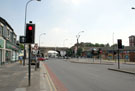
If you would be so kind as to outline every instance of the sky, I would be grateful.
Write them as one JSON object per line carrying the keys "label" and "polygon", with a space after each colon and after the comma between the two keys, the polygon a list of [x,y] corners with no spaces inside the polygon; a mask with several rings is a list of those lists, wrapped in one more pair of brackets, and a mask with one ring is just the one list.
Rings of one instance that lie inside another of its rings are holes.
{"label": "sky", "polygon": [[[40,44],[41,46],[62,47],[70,47],[74,45],[77,41],[76,35],[80,34],[79,42],[83,42],[100,43],[105,44],[109,43],[111,45],[114,43],[117,43],[117,39],[122,39],[122,41],[123,45],[128,46],[129,44],[129,38],[127,38],[131,35],[135,35],[135,10],[132,10],[131,7],[135,7],[135,0],[41,0],[41,2],[39,2],[35,0],[34,0],[28,4],[27,13],[27,23],[32,20],[35,25],[36,23],[36,27],[35,42],[39,44],[39,37],[40,39]],[[26,3],[30,0],[0,0],[0,17],[4,18],[11,26],[14,30],[18,37],[18,40],[20,35],[24,35],[24,25],[25,13],[25,9]],[[42,33],[46,33],[46,35],[41,35]],[[80,31],[84,31],[83,33],[79,33]],[[114,38],[114,42],[113,41]]]}

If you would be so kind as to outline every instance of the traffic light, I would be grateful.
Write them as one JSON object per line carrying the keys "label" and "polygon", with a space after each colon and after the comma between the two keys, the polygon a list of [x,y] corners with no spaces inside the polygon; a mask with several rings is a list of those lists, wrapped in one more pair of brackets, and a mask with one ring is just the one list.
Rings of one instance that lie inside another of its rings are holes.
{"label": "traffic light", "polygon": [[92,48],[91,54],[94,55],[94,50]]}
{"label": "traffic light", "polygon": [[117,54],[115,50],[113,53],[115,56]]}
{"label": "traffic light", "polygon": [[29,24],[31,23],[27,24],[26,25],[26,43],[34,43],[35,41],[35,24]]}
{"label": "traffic light", "polygon": [[118,39],[118,49],[122,49],[123,48],[122,44],[122,40],[120,39]]}
{"label": "traffic light", "polygon": [[99,48],[98,53],[99,54],[103,53],[102,52],[101,48]]}

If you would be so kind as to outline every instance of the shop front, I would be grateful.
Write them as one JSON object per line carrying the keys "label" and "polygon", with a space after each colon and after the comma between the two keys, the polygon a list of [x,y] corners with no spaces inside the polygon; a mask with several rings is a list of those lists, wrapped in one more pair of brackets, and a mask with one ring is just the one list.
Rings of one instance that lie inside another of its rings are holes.
{"label": "shop front", "polygon": [[4,39],[0,37],[0,62],[1,66],[4,60],[2,59],[4,59],[3,54],[4,56]]}
{"label": "shop front", "polygon": [[0,64],[2,64],[2,50],[0,48]]}
{"label": "shop front", "polygon": [[11,43],[8,41],[6,43],[6,49],[7,47],[6,52],[6,61],[9,62],[14,62],[18,60],[18,54],[19,48],[15,45]]}

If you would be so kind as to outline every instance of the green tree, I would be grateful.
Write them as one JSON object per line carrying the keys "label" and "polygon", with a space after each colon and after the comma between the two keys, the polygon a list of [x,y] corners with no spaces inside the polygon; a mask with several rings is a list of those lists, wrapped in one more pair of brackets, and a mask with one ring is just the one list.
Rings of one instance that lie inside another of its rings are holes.
{"label": "green tree", "polygon": [[105,45],[104,44],[100,44],[100,47],[104,47]]}
{"label": "green tree", "polygon": [[95,47],[99,47],[100,44],[96,43],[95,42]]}
{"label": "green tree", "polygon": [[22,49],[24,49],[24,45],[23,44],[19,44],[19,47]]}
{"label": "green tree", "polygon": [[108,43],[104,46],[109,47],[110,47],[109,43]]}
{"label": "green tree", "polygon": [[113,45],[110,46],[112,47],[117,47],[118,45],[117,44],[113,44]]}
{"label": "green tree", "polygon": [[66,51],[66,56],[70,57],[73,56],[73,50],[71,48]]}
{"label": "green tree", "polygon": [[78,48],[77,52],[77,56],[81,56],[82,52],[82,48]]}

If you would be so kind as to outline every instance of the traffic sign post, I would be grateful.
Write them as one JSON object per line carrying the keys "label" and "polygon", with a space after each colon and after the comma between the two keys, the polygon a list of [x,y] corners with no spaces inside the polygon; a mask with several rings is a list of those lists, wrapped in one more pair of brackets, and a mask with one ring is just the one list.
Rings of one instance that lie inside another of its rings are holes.
{"label": "traffic sign post", "polygon": [[122,44],[122,40],[120,39],[118,39],[117,42],[118,43],[118,69],[120,69],[120,57],[119,52],[120,50],[119,49],[122,49],[123,48]]}
{"label": "traffic sign post", "polygon": [[118,50],[118,69],[120,69],[120,61],[119,58],[120,60],[119,55],[119,48]]}
{"label": "traffic sign post", "polygon": [[38,70],[36,69],[40,67],[37,65],[40,64],[40,60],[38,64],[38,62],[37,56],[38,52],[38,44],[36,44],[35,43],[34,48],[32,51],[33,53],[36,57],[35,61],[36,59],[35,66],[35,70]]}
{"label": "traffic sign post", "polygon": [[19,38],[20,43],[25,43],[26,41],[26,37],[24,36],[20,36],[20,40]]}

